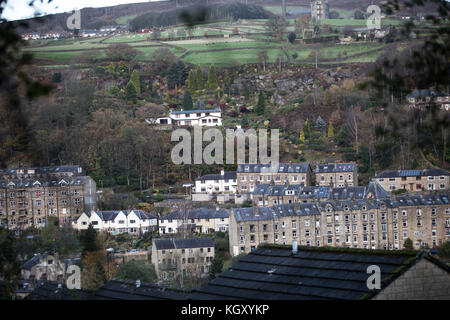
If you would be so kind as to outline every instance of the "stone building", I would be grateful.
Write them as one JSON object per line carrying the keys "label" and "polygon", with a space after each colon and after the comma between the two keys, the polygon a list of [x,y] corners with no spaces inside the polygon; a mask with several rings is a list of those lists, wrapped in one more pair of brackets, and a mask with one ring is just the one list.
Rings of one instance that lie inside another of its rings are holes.
{"label": "stone building", "polygon": [[406,96],[407,102],[408,103],[407,108],[411,110],[415,109],[424,110],[428,109],[432,106],[435,106],[441,110],[450,111],[450,94],[433,90],[427,89],[423,89],[421,90],[415,90]]}
{"label": "stone building", "polygon": [[251,196],[253,205],[258,206],[270,206],[280,204],[303,203],[308,203],[317,201],[334,200],[351,200],[375,198],[379,199],[389,197],[389,193],[384,190],[377,182],[372,181],[366,186],[349,187],[351,186],[334,188],[327,186],[304,186],[304,187],[297,185],[258,185],[257,187]]}
{"label": "stone building", "polygon": [[85,174],[80,166],[56,166],[54,167],[24,168],[0,169],[0,224],[12,229],[23,229],[33,226],[39,228],[45,225],[49,217],[58,218],[60,224],[69,223],[76,220],[84,211],[96,210],[96,182]]}
{"label": "stone building", "polygon": [[332,163],[330,164],[317,164],[315,171],[315,181],[317,186],[328,186],[339,187],[354,186],[358,186],[358,175],[356,163]]}
{"label": "stone building", "polygon": [[329,5],[327,0],[316,0],[311,2],[311,19],[313,20],[328,19],[329,17]]}
{"label": "stone building", "polygon": [[235,208],[231,211],[229,234],[231,255],[236,255],[253,251],[262,243],[288,244],[297,241],[299,245],[310,246],[330,246],[354,248],[379,249],[402,249],[407,238],[412,240],[414,248],[431,247],[439,246],[446,241],[450,240],[450,209],[449,194],[430,194],[426,195],[412,195],[384,198],[384,199],[372,197],[360,199],[315,201],[308,203],[283,204],[269,207]]}
{"label": "stone building", "polygon": [[181,276],[207,277],[209,273],[209,269],[215,255],[214,242],[212,238],[172,238],[170,239],[154,239],[152,247],[152,252],[151,259],[158,277],[161,280],[173,280]]}
{"label": "stone building", "polygon": [[71,265],[78,263],[80,259],[79,258],[71,259],[60,259],[58,254],[53,255],[45,254],[37,254],[29,260],[24,263],[21,269],[21,278],[30,282],[44,280],[62,282],[67,278],[68,274],[66,274],[67,268]]}
{"label": "stone building", "polygon": [[230,213],[228,209],[211,209],[202,207],[195,209],[187,209],[185,213],[183,210],[174,210],[167,215],[160,218],[159,227],[160,234],[174,234],[189,229],[193,232],[204,233],[208,233],[218,231],[224,232],[228,230]]}
{"label": "stone building", "polygon": [[422,191],[444,190],[449,189],[450,183],[450,174],[448,171],[441,169],[424,169],[422,170],[386,170],[375,176],[375,180],[387,191],[391,191],[403,189],[409,192]]}
{"label": "stone building", "polygon": [[237,192],[241,194],[248,194],[253,192],[257,184],[268,184],[272,183],[276,185],[285,185],[286,183],[294,185],[310,186],[313,185],[314,177],[312,169],[309,163],[280,163],[277,172],[270,172],[270,164],[242,164],[238,165],[237,174]]}

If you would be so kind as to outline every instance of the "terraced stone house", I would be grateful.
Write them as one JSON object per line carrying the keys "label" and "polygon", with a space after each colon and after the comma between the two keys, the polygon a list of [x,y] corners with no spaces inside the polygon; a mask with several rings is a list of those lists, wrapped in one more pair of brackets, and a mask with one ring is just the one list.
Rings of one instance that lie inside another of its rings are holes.
{"label": "terraced stone house", "polygon": [[81,166],[53,166],[55,167],[22,168],[0,169],[0,224],[11,229],[25,229],[32,226],[39,228],[44,226],[47,222],[49,217],[54,217],[58,219],[60,224],[70,223],[78,218],[85,211],[96,210],[96,184],[94,180],[85,174]]}
{"label": "terraced stone house", "polygon": [[422,170],[386,170],[375,176],[375,180],[387,191],[391,191],[403,189],[409,192],[424,191],[431,191],[438,190],[440,191],[449,189],[450,183],[450,174],[448,171],[441,169],[424,169]]}
{"label": "terraced stone house", "polygon": [[438,246],[450,239],[450,193],[441,194],[415,195],[381,198],[370,197],[359,199],[333,199],[322,201],[318,200],[308,203],[285,204],[268,207],[236,208],[231,209],[229,234],[230,244],[230,253],[234,256],[255,250],[262,243],[289,244],[296,240],[299,245],[320,247],[327,246],[374,249],[402,249],[407,238],[412,240],[414,248],[431,247]]}
{"label": "terraced stone house", "polygon": [[293,185],[310,186],[314,184],[314,178],[313,171],[309,163],[280,163],[277,172],[270,172],[270,164],[239,164],[237,170],[237,192],[241,194],[247,194],[252,193],[258,184],[269,184],[282,185],[289,184]]}

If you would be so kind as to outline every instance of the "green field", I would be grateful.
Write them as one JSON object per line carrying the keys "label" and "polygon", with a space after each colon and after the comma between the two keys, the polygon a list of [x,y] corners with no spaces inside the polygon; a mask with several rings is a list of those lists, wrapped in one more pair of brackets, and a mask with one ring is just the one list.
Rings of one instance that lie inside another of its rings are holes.
{"label": "green field", "polygon": [[119,18],[118,18],[114,21],[118,24],[125,24],[129,22],[130,20],[134,19],[137,15],[137,14],[135,15],[131,15],[123,16]]}
{"label": "green field", "polygon": [[239,48],[246,49],[252,47],[271,46],[275,46],[278,44],[272,44],[268,42],[262,41],[250,41],[246,41],[238,42],[213,42],[206,44],[198,44],[180,43],[174,42],[169,44],[175,45],[179,47],[191,50],[199,50],[220,49],[235,49]]}
{"label": "green field", "polygon": [[[278,6],[273,6],[267,5],[269,6],[263,6],[264,9],[275,14],[280,15],[282,14],[282,11],[281,4]],[[287,13],[288,12],[291,10],[302,9],[307,9],[310,7],[302,6],[289,6],[290,5],[286,6]]]}
{"label": "green field", "polygon": [[[238,62],[239,64],[258,63],[258,54],[262,49],[243,49],[241,50],[228,51],[208,52],[204,52],[194,53],[186,56],[183,60],[186,62],[193,64],[209,65],[212,64],[223,67],[229,66],[235,62]],[[278,54],[285,56],[282,50],[278,49],[265,49],[268,55],[269,59],[269,63],[275,62]]]}

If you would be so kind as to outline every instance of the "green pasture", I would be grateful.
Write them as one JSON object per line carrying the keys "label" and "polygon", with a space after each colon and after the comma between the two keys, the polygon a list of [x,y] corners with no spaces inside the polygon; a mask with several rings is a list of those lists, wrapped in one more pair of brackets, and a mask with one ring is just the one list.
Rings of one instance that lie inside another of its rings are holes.
{"label": "green pasture", "polygon": [[[198,52],[187,55],[183,60],[186,62],[193,64],[207,65],[214,64],[223,67],[230,66],[232,63],[237,62],[240,64],[259,63],[258,54],[262,49],[242,49],[240,50],[227,51],[205,52]],[[268,63],[275,62],[278,54],[282,54],[285,58],[284,52],[280,49],[265,49],[267,53],[269,58]]]}

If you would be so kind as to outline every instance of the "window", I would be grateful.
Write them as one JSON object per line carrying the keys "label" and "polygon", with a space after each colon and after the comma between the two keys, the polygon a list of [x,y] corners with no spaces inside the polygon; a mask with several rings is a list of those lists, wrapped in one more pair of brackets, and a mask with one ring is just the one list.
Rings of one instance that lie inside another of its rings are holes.
{"label": "window", "polygon": [[393,219],[397,219],[398,214],[397,211],[393,211]]}
{"label": "window", "polygon": [[310,220],[305,220],[305,227],[309,227],[310,225]]}
{"label": "window", "polygon": [[402,225],[403,227],[407,227],[407,220],[402,220]]}

